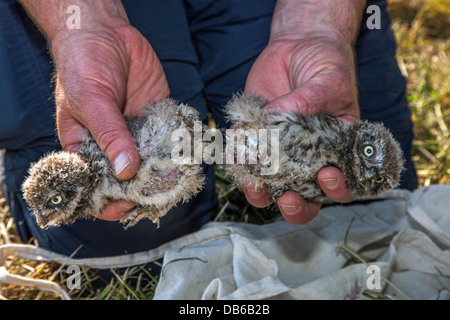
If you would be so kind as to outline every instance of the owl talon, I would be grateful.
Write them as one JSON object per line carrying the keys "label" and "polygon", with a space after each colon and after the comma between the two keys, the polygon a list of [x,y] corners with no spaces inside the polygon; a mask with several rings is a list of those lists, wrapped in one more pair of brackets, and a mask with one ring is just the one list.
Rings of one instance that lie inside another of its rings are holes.
{"label": "owl talon", "polygon": [[285,184],[281,185],[278,185],[278,186],[274,188],[270,188],[270,192],[273,197],[279,198],[285,191],[289,189],[289,187]]}

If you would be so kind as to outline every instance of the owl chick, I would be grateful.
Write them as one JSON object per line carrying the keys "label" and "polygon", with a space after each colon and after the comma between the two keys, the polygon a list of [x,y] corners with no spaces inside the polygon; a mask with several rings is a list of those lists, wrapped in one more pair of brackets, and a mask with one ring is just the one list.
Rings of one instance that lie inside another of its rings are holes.
{"label": "owl chick", "polygon": [[[263,107],[269,102],[262,97],[246,94],[240,94],[233,97],[226,106],[226,113],[235,131],[240,129],[247,143],[237,143],[235,150],[235,163],[225,165],[225,173],[232,178],[236,186],[241,187],[244,183],[253,182],[258,187],[265,184],[275,201],[286,189],[295,190],[308,201],[321,202],[326,198],[317,181],[318,171],[327,166],[333,166],[339,168],[346,178],[347,186],[355,198],[360,198],[377,195],[397,186],[403,166],[403,156],[400,147],[391,134],[382,124],[360,121],[346,124],[335,118],[324,114],[308,115],[297,113],[269,114]],[[278,139],[269,146],[270,138],[262,139],[263,135],[253,136],[260,129],[265,129],[273,135],[277,133]],[[240,165],[236,159],[245,155],[247,160],[250,155],[257,156],[257,163],[248,161]],[[264,175],[264,169],[274,165],[273,161],[278,161],[277,171]],[[274,160],[274,154],[267,156],[270,149],[278,155]]]}
{"label": "owl chick", "polygon": [[23,195],[38,223],[42,227],[73,223],[77,218],[91,218],[95,215],[100,215],[104,206],[114,200],[129,200],[137,204],[133,211],[120,220],[126,228],[132,226],[144,218],[148,218],[159,225],[159,218],[180,201],[186,201],[200,191],[205,179],[200,165],[180,164],[171,160],[171,155],[176,139],[171,138],[173,131],[191,133],[193,126],[199,115],[196,110],[183,104],[178,104],[170,98],[144,106],[144,117],[127,117],[126,121],[135,141],[141,160],[141,166],[134,177],[126,181],[117,179],[108,160],[89,132],[85,133],[80,151],[76,154],[63,151],[50,153],[31,166],[29,174],[23,185]]}

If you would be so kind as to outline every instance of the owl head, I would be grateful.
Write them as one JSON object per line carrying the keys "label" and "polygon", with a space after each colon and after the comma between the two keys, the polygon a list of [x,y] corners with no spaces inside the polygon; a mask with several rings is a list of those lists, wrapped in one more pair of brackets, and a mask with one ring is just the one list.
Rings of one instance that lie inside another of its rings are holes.
{"label": "owl head", "polygon": [[354,179],[347,183],[353,184],[350,188],[355,191],[356,195],[375,196],[398,186],[401,173],[403,169],[404,160],[400,146],[389,131],[389,130],[379,123],[372,123],[365,121],[361,121],[350,124],[350,131],[347,135],[352,138],[350,143],[353,157],[351,163]]}
{"label": "owl head", "polygon": [[63,152],[53,152],[47,155],[37,162],[32,165],[29,171],[29,175],[24,182],[22,186],[24,199],[25,199],[31,212],[35,217],[38,224],[42,227],[53,225],[55,226],[67,223],[73,220],[73,216],[76,215],[77,208],[86,200],[85,196],[88,190],[93,184],[92,172],[87,162],[82,159],[78,154],[74,154],[61,151]]}

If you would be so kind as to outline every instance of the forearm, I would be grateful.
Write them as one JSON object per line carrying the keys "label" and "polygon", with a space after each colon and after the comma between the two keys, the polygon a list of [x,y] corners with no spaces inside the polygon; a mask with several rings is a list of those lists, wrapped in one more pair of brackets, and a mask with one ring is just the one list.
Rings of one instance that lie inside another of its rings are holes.
{"label": "forearm", "polygon": [[104,26],[109,27],[124,25],[129,23],[125,10],[120,0],[43,0],[20,0],[20,2],[27,12],[50,42],[58,35],[64,34],[71,30],[67,27],[67,20],[71,14],[67,12],[68,7],[72,5],[77,5],[80,9],[80,19],[82,24],[81,28],[96,28]]}
{"label": "forearm", "polygon": [[327,36],[335,38],[338,40],[353,44],[356,38],[366,0],[361,0],[278,0],[276,5],[272,22],[271,33],[271,40],[280,38],[291,39],[300,39],[310,37],[316,37]]}

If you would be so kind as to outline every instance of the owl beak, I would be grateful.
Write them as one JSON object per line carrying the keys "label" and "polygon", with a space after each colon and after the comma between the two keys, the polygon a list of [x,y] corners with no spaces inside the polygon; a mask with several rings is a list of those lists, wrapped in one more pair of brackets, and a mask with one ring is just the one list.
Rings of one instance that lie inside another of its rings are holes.
{"label": "owl beak", "polygon": [[375,173],[374,172],[367,169],[365,171],[365,175],[366,179],[370,179],[374,177],[375,175]]}
{"label": "owl beak", "polygon": [[46,226],[50,219],[48,217],[36,216],[36,221],[38,225],[41,229],[45,229]]}

